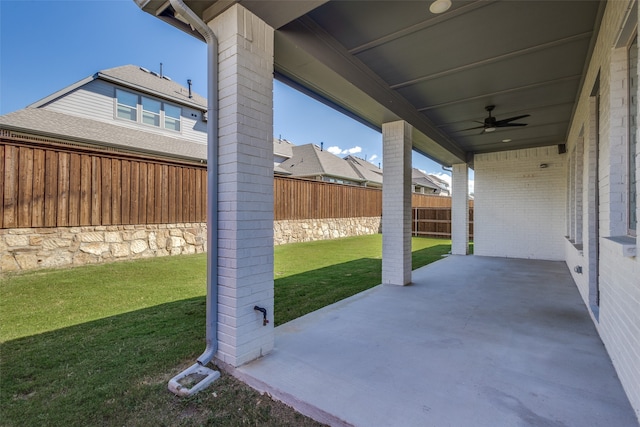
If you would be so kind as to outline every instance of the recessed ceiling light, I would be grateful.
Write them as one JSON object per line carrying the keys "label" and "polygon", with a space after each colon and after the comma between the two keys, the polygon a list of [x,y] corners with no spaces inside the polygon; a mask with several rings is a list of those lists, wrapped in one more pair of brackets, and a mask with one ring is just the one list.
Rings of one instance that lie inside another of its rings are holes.
{"label": "recessed ceiling light", "polygon": [[451,0],[436,0],[430,5],[429,9],[431,13],[438,14],[442,13],[448,10],[451,6],[452,5]]}

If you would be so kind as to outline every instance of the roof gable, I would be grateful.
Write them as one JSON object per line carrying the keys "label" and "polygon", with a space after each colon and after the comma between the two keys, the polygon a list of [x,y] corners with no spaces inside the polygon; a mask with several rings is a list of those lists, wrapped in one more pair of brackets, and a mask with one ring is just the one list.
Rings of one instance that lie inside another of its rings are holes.
{"label": "roof gable", "polygon": [[207,110],[207,101],[204,97],[192,92],[192,98],[189,97],[189,89],[173,81],[166,77],[162,77],[141,67],[133,65],[126,65],[109,69],[99,71],[93,75],[79,81],[56,92],[28,106],[27,108],[39,108],[51,102],[64,96],[94,80],[99,79],[104,80],[122,87],[151,95],[171,101],[175,103],[201,110]]}

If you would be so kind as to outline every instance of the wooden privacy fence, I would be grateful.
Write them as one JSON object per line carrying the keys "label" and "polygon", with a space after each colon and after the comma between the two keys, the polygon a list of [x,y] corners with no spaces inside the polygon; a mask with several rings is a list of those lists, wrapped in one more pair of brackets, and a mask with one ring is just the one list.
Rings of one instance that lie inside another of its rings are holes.
{"label": "wooden privacy fence", "polygon": [[[275,220],[367,217],[377,217],[382,216],[382,191],[378,189],[368,188],[285,177],[274,177],[274,214]],[[451,237],[451,198],[432,195],[412,194],[412,235],[417,236],[442,237]],[[473,200],[469,200],[470,225],[469,236],[473,237]]]}
{"label": "wooden privacy fence", "polygon": [[274,219],[279,220],[368,217],[381,217],[382,209],[382,192],[378,189],[292,178],[282,177],[274,177]]}
{"label": "wooden privacy fence", "polygon": [[206,221],[206,166],[183,162],[144,158],[139,156],[60,144],[48,144],[23,143],[2,138],[0,144],[0,228],[11,228],[112,225],[200,222]]}
{"label": "wooden privacy fence", "polygon": [[[450,207],[414,207],[412,210],[412,236],[442,237],[451,237],[452,211]],[[469,207],[469,237],[473,238],[473,227],[474,207]]]}
{"label": "wooden privacy fence", "polygon": [[[32,142],[0,138],[0,228],[18,228],[189,223],[206,221],[206,165],[162,159],[152,159],[138,155],[51,142]],[[376,189],[286,177],[274,177],[274,220],[281,220],[374,217],[382,216],[382,190]],[[451,197],[412,194],[413,235],[451,237]],[[473,221],[473,207],[469,218]],[[470,223],[470,236],[474,232]]]}

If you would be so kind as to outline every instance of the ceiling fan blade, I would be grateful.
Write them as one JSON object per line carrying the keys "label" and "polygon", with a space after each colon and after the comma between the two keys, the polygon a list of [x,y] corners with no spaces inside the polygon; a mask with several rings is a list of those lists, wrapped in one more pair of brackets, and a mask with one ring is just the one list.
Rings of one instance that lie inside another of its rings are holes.
{"label": "ceiling fan blade", "polygon": [[524,115],[522,115],[496,121],[495,125],[499,127],[500,126],[502,126],[507,123],[524,118],[531,116],[528,114]]}
{"label": "ceiling fan blade", "polygon": [[478,126],[464,129],[460,130],[459,131],[459,132],[478,129],[482,129],[486,126],[482,125],[482,126]]}
{"label": "ceiling fan blade", "polygon": [[521,123],[504,123],[506,124],[496,125],[496,127],[517,127],[526,126],[529,124]]}

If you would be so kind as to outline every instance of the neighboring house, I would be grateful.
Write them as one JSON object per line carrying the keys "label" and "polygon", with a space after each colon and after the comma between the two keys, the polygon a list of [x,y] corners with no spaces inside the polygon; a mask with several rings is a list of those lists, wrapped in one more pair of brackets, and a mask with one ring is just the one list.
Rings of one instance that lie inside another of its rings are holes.
{"label": "neighboring house", "polygon": [[[206,211],[207,157],[206,100],[168,78],[133,65],[128,65],[98,72],[23,109],[0,117],[0,248],[0,272],[96,263],[115,260],[203,252],[206,244]],[[13,239],[12,235],[15,228],[21,229],[21,239]]]}
{"label": "neighboring house", "polygon": [[381,168],[376,166],[368,161],[352,155],[349,155],[344,158],[362,179],[366,180],[365,185],[368,187],[381,188],[383,180],[383,172]]}
{"label": "neighboring house", "polygon": [[442,191],[440,185],[433,180],[429,175],[416,168],[412,168],[412,192],[415,193],[422,194],[439,195]]}
{"label": "neighboring house", "polygon": [[328,182],[355,185],[365,185],[366,180],[360,177],[352,167],[343,159],[321,148],[314,144],[306,144],[304,145],[291,145],[292,156],[280,164],[280,167],[291,173],[291,176],[318,180]]}
{"label": "neighboring house", "polygon": [[121,151],[153,154],[188,160],[204,161],[206,157],[206,99],[166,77],[134,65],[128,65],[100,71],[18,111],[0,117],[0,125],[2,129],[77,142],[92,146],[109,147]]}

